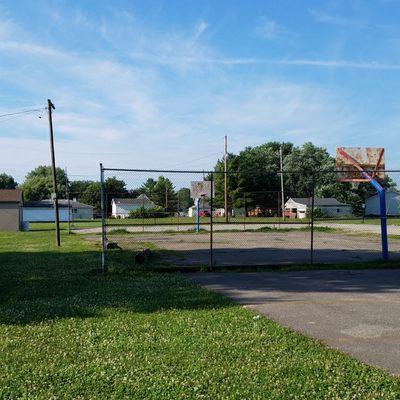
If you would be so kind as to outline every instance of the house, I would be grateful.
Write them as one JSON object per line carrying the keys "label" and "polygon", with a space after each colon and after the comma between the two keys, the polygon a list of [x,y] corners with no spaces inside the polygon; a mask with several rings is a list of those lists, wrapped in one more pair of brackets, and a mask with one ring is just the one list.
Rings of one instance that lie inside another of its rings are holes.
{"label": "house", "polygon": [[[339,217],[348,216],[352,215],[352,208],[350,205],[339,202],[336,198],[314,198],[314,207],[320,210],[324,216],[329,217]],[[285,217],[290,218],[306,218],[308,208],[311,206],[311,198],[290,198],[285,204]]]}
{"label": "house", "polygon": [[18,231],[21,229],[22,221],[22,191],[19,189],[4,189],[0,191],[0,231]]}
{"label": "house", "polygon": [[[54,222],[54,209],[53,200],[42,200],[38,201],[28,201],[23,203],[23,222]],[[59,212],[59,220],[63,222],[82,219],[93,219],[93,206],[78,202],[76,199],[70,200],[60,199],[58,200]]]}
{"label": "house", "polygon": [[[392,216],[400,216],[400,192],[394,190],[390,190],[385,193],[386,201],[387,215]],[[376,216],[380,216],[380,210],[379,195],[377,194],[366,199],[365,204],[365,215]]]}
{"label": "house", "polygon": [[142,194],[137,197],[133,199],[131,198],[113,198],[111,203],[112,207],[112,218],[128,218],[130,211],[141,209],[141,208],[148,209],[154,208],[155,206],[154,202],[150,200],[146,194]]}
{"label": "house", "polygon": [[[211,211],[211,208],[209,203],[204,199],[200,199],[199,210],[199,211],[200,216],[209,216]],[[196,205],[194,205],[188,208],[188,217],[195,217],[196,215]]]}

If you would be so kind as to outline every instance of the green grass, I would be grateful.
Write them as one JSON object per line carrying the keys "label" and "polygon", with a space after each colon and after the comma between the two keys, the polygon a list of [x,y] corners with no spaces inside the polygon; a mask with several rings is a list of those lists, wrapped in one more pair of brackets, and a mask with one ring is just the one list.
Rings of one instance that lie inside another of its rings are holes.
{"label": "green grass", "polygon": [[[381,221],[380,218],[365,218],[365,220],[361,219],[363,218],[360,218],[356,219],[339,219],[333,220],[335,219],[329,220],[330,219],[321,220],[317,220],[316,223],[321,222],[325,223],[328,222],[343,224],[355,224],[376,225],[380,225]],[[390,225],[399,226],[400,224],[400,218],[398,217],[388,217],[387,220],[387,224]]]}
{"label": "green grass", "polygon": [[[195,224],[194,218],[188,217],[169,217],[165,218],[147,218],[143,220],[141,219],[107,219],[106,224],[110,226],[150,225],[181,224],[189,225],[190,224]],[[273,217],[236,217],[234,218],[230,218],[230,223],[238,223],[242,224],[251,223],[283,223],[281,219]],[[78,220],[71,222],[71,229],[80,229],[101,227],[101,220],[95,219],[97,220]],[[30,222],[30,231],[39,231],[54,230],[54,223],[46,222]],[[224,224],[225,222],[224,218],[214,218],[213,221],[216,224]],[[201,224],[205,224],[210,222],[210,218],[203,217],[199,219]],[[68,222],[61,222],[60,226],[62,230],[68,230]],[[303,220],[288,220],[289,223],[308,223],[304,218]]]}
{"label": "green grass", "polygon": [[[186,217],[170,217],[164,218],[128,219],[107,219],[107,225],[119,226],[140,225],[152,225],[175,224],[194,224],[194,218]],[[242,224],[267,223],[272,223],[287,224],[297,223],[308,224],[308,219],[288,219],[284,222],[282,219],[274,217],[234,217],[229,219],[230,223]],[[357,224],[365,224],[380,225],[380,218],[366,218],[364,221],[360,218],[357,219],[332,219],[316,220],[315,224],[322,223]],[[101,221],[97,219],[95,220],[76,220],[71,223],[71,230],[76,229],[97,228],[101,227]],[[42,222],[32,222],[30,225],[30,231],[39,231],[54,230],[54,223]],[[389,217],[387,221],[388,225],[400,226],[400,218]],[[216,225],[225,223],[224,218],[214,218],[213,221]],[[210,219],[203,216],[200,220],[201,224],[209,223]],[[68,230],[68,223],[62,222],[60,225],[62,230]]]}
{"label": "green grass", "polygon": [[[45,399],[53,398],[142,399],[290,399],[396,399],[400,397],[400,381],[377,369],[364,365],[339,352],[327,348],[315,341],[281,327],[265,318],[255,319],[252,313],[217,294],[201,289],[178,274],[158,274],[132,270],[129,274],[98,275],[92,271],[99,266],[100,257],[97,244],[86,242],[79,236],[62,234],[62,248],[55,248],[53,232],[37,231],[17,234],[0,233],[0,399]],[[120,262],[125,265],[131,261],[128,253]]]}

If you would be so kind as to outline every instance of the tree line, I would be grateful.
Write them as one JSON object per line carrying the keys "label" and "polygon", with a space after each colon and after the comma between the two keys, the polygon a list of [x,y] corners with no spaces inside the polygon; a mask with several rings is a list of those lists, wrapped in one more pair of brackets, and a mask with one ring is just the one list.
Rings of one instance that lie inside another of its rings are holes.
{"label": "tree line", "polygon": [[[309,197],[314,189],[315,197],[333,197],[342,202],[352,205],[355,213],[362,213],[362,205],[369,196],[376,193],[369,183],[363,183],[353,190],[351,184],[336,182],[335,158],[329,155],[325,148],[308,143],[296,147],[291,143],[268,142],[259,146],[247,147],[237,154],[230,153],[227,158],[228,176],[228,190],[229,204],[231,208],[244,208],[261,207],[278,209],[280,198],[280,166],[279,151],[282,147],[283,158],[284,186],[286,197]],[[112,198],[134,198],[141,194],[145,194],[159,207],[168,212],[185,210],[193,204],[190,194],[190,189],[186,187],[176,189],[172,181],[161,175],[157,179],[149,178],[138,188],[128,189],[126,183],[114,176],[106,179],[104,185],[106,208],[110,212]],[[56,168],[58,198],[65,198],[68,191],[71,198],[75,198],[80,202],[91,205],[98,211],[100,207],[100,182],[91,180],[69,180],[64,170]],[[50,199],[52,191],[51,166],[39,166],[27,174],[23,183],[19,187],[23,190],[24,200],[35,200]],[[224,161],[220,158],[214,168],[215,207],[224,207]],[[18,185],[14,178],[6,174],[0,174],[0,188],[16,188]],[[388,175],[381,184],[387,189],[397,186]]]}
{"label": "tree line", "polygon": [[[176,190],[171,180],[163,176],[159,176],[157,180],[150,178],[145,181],[139,188],[129,189],[124,181],[114,176],[105,179],[104,188],[106,207],[107,212],[111,212],[111,202],[113,198],[135,198],[141,194],[146,194],[154,203],[157,206],[168,212],[185,210],[193,204],[190,198],[190,188],[182,188]],[[23,196],[25,201],[37,201],[51,198],[51,194],[53,190],[51,171],[51,166],[38,166],[27,174],[22,184],[18,185],[12,176],[5,174],[0,174],[0,189],[13,189],[18,186],[23,190]],[[75,198],[80,202],[94,206],[96,212],[100,211],[101,199],[100,197],[101,185],[99,181],[87,180],[69,180],[64,170],[60,168],[56,168],[57,186],[57,192],[58,198]]]}

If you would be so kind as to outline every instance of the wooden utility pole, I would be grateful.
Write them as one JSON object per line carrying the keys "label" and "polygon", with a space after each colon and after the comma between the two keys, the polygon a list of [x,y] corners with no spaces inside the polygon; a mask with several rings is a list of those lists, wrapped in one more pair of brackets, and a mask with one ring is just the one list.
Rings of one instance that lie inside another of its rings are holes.
{"label": "wooden utility pole", "polygon": [[66,189],[66,196],[68,207],[68,234],[71,234],[71,208],[69,192],[68,183],[68,177],[67,168],[65,168],[65,173],[66,177],[65,181]]}
{"label": "wooden utility pole", "polygon": [[165,181],[165,210],[167,213],[168,209],[168,188],[167,181]]}
{"label": "wooden utility pole", "polygon": [[227,136],[224,136],[224,206],[225,222],[227,223],[229,222],[228,203],[228,196],[227,177]]}
{"label": "wooden utility pole", "polygon": [[281,144],[279,152],[280,158],[280,170],[281,190],[281,209],[283,221],[285,220],[285,215],[284,188],[283,168],[283,151],[282,146]]}
{"label": "wooden utility pole", "polygon": [[56,245],[60,247],[60,234],[59,215],[58,204],[57,191],[56,168],[55,160],[54,139],[52,117],[52,109],[56,109],[50,99],[48,99],[48,108],[47,106],[49,123],[50,137],[51,163],[51,167],[53,186],[53,190],[52,197],[54,204],[54,213],[56,229]]}

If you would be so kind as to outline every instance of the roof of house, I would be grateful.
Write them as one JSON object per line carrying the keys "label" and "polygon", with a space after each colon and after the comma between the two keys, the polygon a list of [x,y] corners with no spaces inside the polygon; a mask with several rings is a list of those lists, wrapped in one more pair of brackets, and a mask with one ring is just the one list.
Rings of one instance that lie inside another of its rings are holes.
{"label": "roof of house", "polygon": [[19,189],[1,189],[0,192],[0,202],[5,202],[10,203],[10,202],[14,203],[18,203],[22,202],[22,191]]}
{"label": "roof of house", "polygon": [[112,201],[117,204],[123,204],[136,205],[140,205],[144,203],[153,203],[148,197],[146,194],[142,194],[137,197],[133,199],[131,198],[113,198]]}
{"label": "roof of house", "polygon": [[[387,197],[388,195],[392,195],[399,196],[400,195],[400,191],[394,188],[390,188],[390,189],[385,190]],[[377,193],[367,198],[366,200],[376,197],[380,195]]]}
{"label": "roof of house", "polygon": [[[68,206],[71,208],[89,209],[93,209],[94,207],[77,201],[71,200],[69,200],[69,206],[68,204],[68,200],[66,199],[58,199],[58,204],[60,208],[68,208]],[[24,207],[45,208],[52,208],[53,206],[53,200],[47,199],[46,200],[34,201],[28,201],[24,202]]]}
{"label": "roof of house", "polygon": [[[317,206],[323,206],[327,207],[332,206],[332,207],[343,206],[348,206],[348,204],[343,203],[339,202],[336,198],[315,198],[314,201],[314,205]],[[291,198],[294,202],[308,206],[312,205],[311,204],[311,198],[307,197],[309,198]]]}

